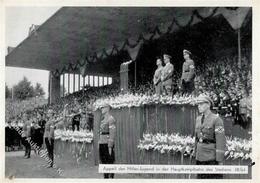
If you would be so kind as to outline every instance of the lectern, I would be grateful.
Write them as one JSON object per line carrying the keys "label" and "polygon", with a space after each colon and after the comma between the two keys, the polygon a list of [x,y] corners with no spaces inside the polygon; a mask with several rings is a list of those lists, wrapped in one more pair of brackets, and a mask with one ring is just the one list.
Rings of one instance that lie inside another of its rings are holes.
{"label": "lectern", "polygon": [[122,63],[120,66],[120,89],[123,93],[127,93],[129,89],[129,64],[133,62],[132,61],[131,59],[130,61]]}

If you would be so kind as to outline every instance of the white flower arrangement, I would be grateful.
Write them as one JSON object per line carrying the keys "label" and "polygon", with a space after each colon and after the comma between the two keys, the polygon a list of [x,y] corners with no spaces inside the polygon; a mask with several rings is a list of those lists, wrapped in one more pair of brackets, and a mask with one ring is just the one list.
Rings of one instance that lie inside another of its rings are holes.
{"label": "white flower arrangement", "polygon": [[162,104],[166,105],[183,104],[193,104],[194,100],[194,98],[190,96],[188,97],[180,97],[174,96],[173,98],[168,96],[159,96],[153,95],[155,96],[140,94],[126,94],[122,95],[119,95],[115,97],[110,97],[97,99],[93,105],[95,109],[96,110],[100,108],[104,103],[109,104],[110,104],[112,108],[132,107],[138,107],[143,105]]}
{"label": "white flower arrangement", "polygon": [[93,139],[93,132],[81,131],[74,131],[74,132],[70,130],[62,130],[58,129],[56,130],[55,131],[55,140],[68,141],[66,140],[73,142],[79,142],[92,143]]}
{"label": "white flower arrangement", "polygon": [[[195,145],[195,137],[189,136],[184,136],[177,133],[178,134],[165,134],[159,133],[155,134],[145,133],[147,134],[143,134],[143,139],[140,140],[138,146],[136,147],[140,150],[153,151],[157,151],[161,153],[161,154],[168,153],[175,153],[179,152],[183,154],[184,156],[191,155],[192,155]],[[226,159],[233,158],[231,159],[236,159],[241,158],[242,160],[251,159],[252,151],[252,143],[251,139],[249,140],[237,138],[225,137],[227,138],[226,149],[225,155]]]}

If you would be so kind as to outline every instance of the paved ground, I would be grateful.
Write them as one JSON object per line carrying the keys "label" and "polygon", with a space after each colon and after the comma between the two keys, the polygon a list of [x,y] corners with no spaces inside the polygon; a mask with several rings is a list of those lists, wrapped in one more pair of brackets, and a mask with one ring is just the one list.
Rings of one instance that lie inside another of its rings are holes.
{"label": "paved ground", "polygon": [[[30,159],[23,159],[24,151],[16,151],[14,152],[5,152],[5,174],[6,178],[64,178],[103,178],[103,175],[98,173],[98,166],[94,166],[92,162],[82,162],[79,164],[76,163],[75,159],[71,158],[56,158],[55,162],[57,165],[57,169],[51,168],[45,168],[46,163],[42,157],[35,155],[33,151]],[[114,177],[117,178],[141,178],[136,175],[124,174],[119,174]],[[62,174],[59,173],[60,170],[62,170]]]}

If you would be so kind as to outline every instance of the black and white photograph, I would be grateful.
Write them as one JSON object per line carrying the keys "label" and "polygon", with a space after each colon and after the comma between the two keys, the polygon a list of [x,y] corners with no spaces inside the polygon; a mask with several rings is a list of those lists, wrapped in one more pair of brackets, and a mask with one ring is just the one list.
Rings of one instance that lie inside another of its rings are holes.
{"label": "black and white photograph", "polygon": [[249,6],[184,7],[164,6],[109,7],[103,6],[96,7],[80,6],[5,6],[5,95],[4,168],[5,179],[43,178],[62,179],[193,179],[236,179],[251,180],[255,162],[253,158],[253,129],[252,110],[252,70],[252,58],[253,8]]}

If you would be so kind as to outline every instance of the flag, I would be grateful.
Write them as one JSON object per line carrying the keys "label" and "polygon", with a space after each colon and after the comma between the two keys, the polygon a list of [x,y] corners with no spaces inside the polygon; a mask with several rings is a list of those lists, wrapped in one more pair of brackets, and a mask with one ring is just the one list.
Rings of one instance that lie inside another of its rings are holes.
{"label": "flag", "polygon": [[127,52],[128,50],[129,55],[133,61],[135,61],[139,53],[140,49],[143,44],[143,40],[139,41],[139,43],[133,48],[132,48],[128,46],[126,46]]}
{"label": "flag", "polygon": [[231,9],[223,8],[221,11],[223,16],[224,16],[229,23],[232,27],[234,30],[239,29],[242,25],[244,21],[244,20],[248,13],[250,9],[250,7],[241,7],[243,8]]}

